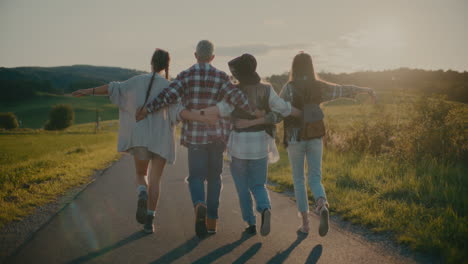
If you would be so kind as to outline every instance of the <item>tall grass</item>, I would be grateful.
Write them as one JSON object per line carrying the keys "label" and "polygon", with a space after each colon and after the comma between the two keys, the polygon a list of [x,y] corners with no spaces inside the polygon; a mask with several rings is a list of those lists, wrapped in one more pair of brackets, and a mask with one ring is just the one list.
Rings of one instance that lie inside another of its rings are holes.
{"label": "tall grass", "polygon": [[[468,176],[468,168],[465,163],[467,151],[466,133],[467,129],[465,116],[468,111],[467,105],[448,103],[440,99],[430,98],[413,100],[400,105],[388,104],[377,106],[346,104],[337,104],[325,107],[328,128],[323,160],[323,180],[332,210],[350,221],[364,225],[377,232],[390,231],[396,241],[406,244],[415,250],[432,253],[442,256],[445,261],[452,263],[460,263],[468,259]],[[285,150],[280,148],[281,162],[270,167],[269,179],[285,188],[293,188],[291,172]]]}
{"label": "tall grass", "polygon": [[0,227],[13,220],[17,220],[33,212],[36,207],[56,199],[58,195],[64,193],[71,187],[86,183],[90,180],[89,176],[96,169],[104,168],[109,162],[119,157],[116,151],[116,141],[117,135],[114,131],[117,127],[117,121],[102,123],[102,132],[94,134],[94,124],[76,125],[64,131],[56,132],[33,130],[6,132],[0,132]]}

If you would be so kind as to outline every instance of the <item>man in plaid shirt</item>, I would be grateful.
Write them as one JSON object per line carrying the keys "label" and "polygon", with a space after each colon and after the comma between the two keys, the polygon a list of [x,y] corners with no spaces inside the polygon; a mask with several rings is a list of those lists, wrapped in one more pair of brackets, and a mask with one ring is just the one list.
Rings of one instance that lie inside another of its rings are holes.
{"label": "man in plaid shirt", "polygon": [[[199,121],[184,120],[182,129],[181,144],[188,148],[189,175],[188,179],[191,196],[195,209],[196,218],[195,225],[196,235],[201,236],[206,233],[215,233],[217,224],[219,200],[222,185],[221,178],[223,163],[223,154],[230,131],[231,125],[229,118],[221,118],[217,121],[209,124]],[[177,103],[180,99],[187,110],[198,110],[213,106],[223,100],[232,105],[240,108],[249,113],[253,113],[244,94],[231,83],[227,74],[217,69],[210,64],[214,57],[214,47],[210,41],[203,40],[198,43],[195,54],[197,61],[193,66],[179,74],[176,79],[153,100],[146,105],[137,115],[137,121],[144,119],[147,114],[158,110],[170,104]],[[205,200],[205,179],[207,183],[207,196]]]}

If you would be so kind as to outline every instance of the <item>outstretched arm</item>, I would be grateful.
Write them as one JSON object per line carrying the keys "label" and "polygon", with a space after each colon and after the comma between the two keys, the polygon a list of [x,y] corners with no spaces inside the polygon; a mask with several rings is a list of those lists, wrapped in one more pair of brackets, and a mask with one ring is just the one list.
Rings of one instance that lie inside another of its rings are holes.
{"label": "outstretched arm", "polygon": [[365,87],[363,87],[352,85],[341,85],[330,83],[324,82],[325,86],[323,90],[322,98],[324,102],[334,100],[338,98],[344,97],[349,98],[354,98],[359,94],[365,93],[372,97],[371,98],[375,103],[376,97],[376,95],[373,89]]}
{"label": "outstretched arm", "polygon": [[108,89],[109,85],[107,84],[105,85],[104,85],[97,87],[85,89],[80,89],[73,92],[72,91],[72,96],[76,97],[80,97],[88,95],[107,95],[108,93]]}

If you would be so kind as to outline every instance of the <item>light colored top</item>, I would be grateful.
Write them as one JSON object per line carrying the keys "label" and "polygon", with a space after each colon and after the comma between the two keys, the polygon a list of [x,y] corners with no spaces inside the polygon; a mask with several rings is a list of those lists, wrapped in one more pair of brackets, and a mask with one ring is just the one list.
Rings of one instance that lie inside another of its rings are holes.
{"label": "light colored top", "polygon": [[[252,160],[264,158],[268,156],[269,163],[276,163],[279,159],[279,155],[274,138],[264,131],[250,132],[240,132],[232,131],[230,134],[227,146],[228,154],[239,159],[250,159]],[[291,111],[291,104],[280,98],[273,88],[270,85],[269,105],[271,110],[282,115],[284,117],[290,115]],[[221,116],[228,116],[235,109],[231,105],[226,103],[225,101],[222,101],[217,104]]]}
{"label": "light colored top", "polygon": [[[168,163],[173,164],[175,161],[175,126],[178,121],[178,113],[180,110],[180,104],[175,104],[164,108],[154,113],[148,114],[146,118],[136,123],[135,116],[136,112],[144,103],[148,87],[151,79],[152,73],[135,76],[125,82],[112,82],[109,84],[108,93],[112,102],[118,106],[119,110],[119,120],[118,151],[122,152],[126,152],[133,147],[145,147],[150,151],[157,154],[166,159]],[[169,81],[156,73],[148,101],[155,97],[165,88],[169,86]]]}

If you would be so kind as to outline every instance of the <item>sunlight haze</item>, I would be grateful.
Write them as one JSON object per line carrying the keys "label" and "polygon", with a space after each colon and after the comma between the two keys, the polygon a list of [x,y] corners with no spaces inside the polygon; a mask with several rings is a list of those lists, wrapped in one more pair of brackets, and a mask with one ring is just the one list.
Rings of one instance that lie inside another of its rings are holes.
{"label": "sunlight haze", "polygon": [[281,1],[277,0],[241,1],[125,1],[103,0],[61,1],[1,0],[0,5],[0,67],[35,66],[57,66],[79,64],[121,67],[149,71],[150,56],[156,47],[168,50],[172,56],[171,76],[195,63],[193,55],[195,44],[202,39],[210,39],[215,45],[215,66],[227,71],[226,61],[247,52],[257,56],[259,73],[263,76],[282,73],[288,71],[293,56],[300,51],[309,52],[313,57],[317,71],[340,72],[392,69],[402,67],[468,71],[468,35],[465,28],[467,24],[468,1],[462,0],[436,1],[374,1],[370,0],[348,1]]}

